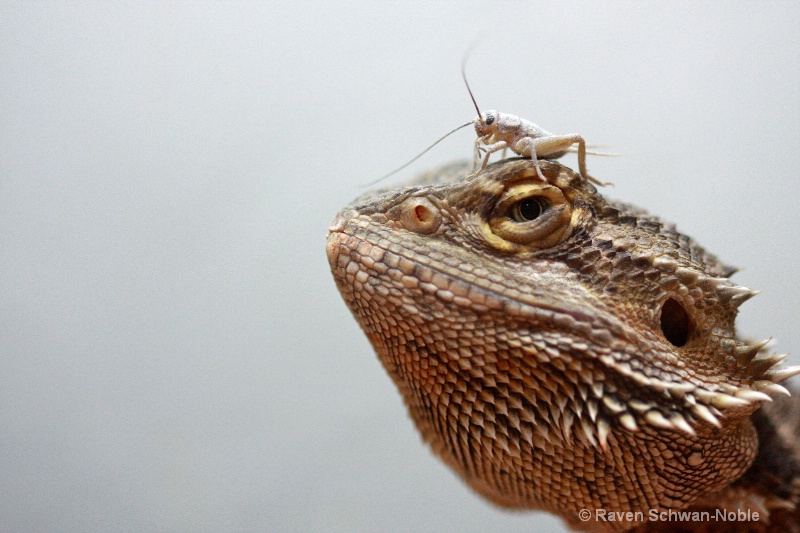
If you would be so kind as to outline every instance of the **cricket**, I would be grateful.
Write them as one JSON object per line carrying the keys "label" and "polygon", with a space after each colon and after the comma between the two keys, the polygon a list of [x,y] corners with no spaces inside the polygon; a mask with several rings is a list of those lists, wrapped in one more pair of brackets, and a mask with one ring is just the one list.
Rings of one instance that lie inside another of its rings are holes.
{"label": "cricket", "polygon": [[569,152],[575,152],[573,147],[576,143],[580,177],[600,186],[610,185],[610,182],[601,182],[588,174],[586,166],[586,154],[612,156],[619,154],[588,151],[584,138],[578,134],[556,135],[527,120],[515,115],[492,110],[481,112],[467,79],[465,70],[466,56],[461,65],[462,78],[478,115],[476,118],[457,127],[441,137],[412,159],[396,169],[364,186],[371,186],[404,169],[450,135],[463,128],[473,124],[477,135],[475,142],[474,170],[477,166],[483,151],[484,155],[478,173],[485,168],[492,154],[498,151],[509,149],[520,156],[532,159],[539,178],[546,182],[538,163],[538,157],[557,159]]}
{"label": "cricket", "polygon": [[[475,144],[475,162],[476,166],[481,151],[486,152],[479,170],[485,168],[492,153],[502,150],[509,149],[522,157],[532,158],[539,178],[546,182],[538,164],[538,157],[557,159],[570,151],[573,145],[578,144],[577,156],[580,176],[600,186],[609,185],[589,175],[586,166],[586,142],[580,134],[556,135],[545,130],[536,124],[515,115],[492,110],[481,112],[467,80],[465,72],[465,66],[462,62],[462,77],[478,115],[473,121],[477,137]],[[588,152],[597,155],[614,155],[595,152]]]}

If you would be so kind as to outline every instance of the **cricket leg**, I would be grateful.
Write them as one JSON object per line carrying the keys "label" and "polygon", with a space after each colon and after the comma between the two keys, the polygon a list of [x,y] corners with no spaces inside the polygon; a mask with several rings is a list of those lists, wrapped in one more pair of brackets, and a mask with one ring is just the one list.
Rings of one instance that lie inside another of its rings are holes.
{"label": "cricket leg", "polygon": [[601,186],[610,184],[600,181],[589,175],[586,166],[586,144],[582,136],[575,134],[557,135],[535,138],[526,138],[534,151],[543,157],[553,156],[554,157],[559,157],[569,150],[574,144],[578,144],[578,158],[579,172],[582,178]]}
{"label": "cricket leg", "polygon": [[508,145],[506,141],[499,141],[481,148],[486,151],[486,153],[482,165],[480,169],[481,171],[485,168],[492,153],[505,149]]}
{"label": "cricket leg", "polygon": [[542,172],[538,162],[537,145],[537,139],[530,137],[524,137],[516,143],[512,148],[515,152],[524,157],[530,157],[534,164],[538,176],[542,181],[547,182],[547,180]]}

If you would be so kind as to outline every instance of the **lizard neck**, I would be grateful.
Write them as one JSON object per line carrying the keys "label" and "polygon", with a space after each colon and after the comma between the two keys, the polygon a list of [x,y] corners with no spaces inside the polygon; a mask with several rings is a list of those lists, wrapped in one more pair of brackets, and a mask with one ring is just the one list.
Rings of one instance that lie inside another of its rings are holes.
{"label": "lizard neck", "polygon": [[[706,513],[711,517],[726,516],[734,520],[724,523],[725,533],[800,533],[800,463],[798,459],[798,427],[800,407],[794,399],[784,398],[762,408],[753,415],[750,422],[758,437],[759,445],[755,458],[743,475],[721,490],[704,496],[685,509],[689,513]],[[686,520],[667,523],[650,522],[634,529],[632,533],[666,533],[679,531],[683,533],[711,533],[721,531],[718,520]]]}
{"label": "lizard neck", "polygon": [[[693,507],[696,502],[713,507],[744,474],[756,466],[755,460],[760,457],[756,424],[747,417],[725,420],[721,428],[707,426],[693,436],[674,432],[666,433],[644,425],[634,432],[623,430],[613,431],[607,436],[606,445],[591,441],[577,419],[566,436],[561,429],[565,414],[531,395],[529,405],[522,408],[538,421],[535,425],[497,415],[488,404],[481,407],[480,398],[465,398],[476,407],[467,419],[463,409],[446,409],[451,401],[458,400],[458,406],[463,406],[458,390],[471,391],[455,377],[449,399],[444,396],[449,387],[407,387],[404,376],[413,370],[400,358],[388,358],[394,363],[385,366],[405,397],[410,415],[426,441],[441,459],[459,473],[468,485],[495,504],[509,508],[536,508],[560,514],[573,529],[592,531],[624,531],[645,523],[651,510],[683,509]],[[579,520],[581,509],[589,509],[593,512],[633,513],[633,520]],[[514,403],[514,393],[504,397],[493,397],[493,406]],[[557,389],[552,396],[559,397],[566,394]],[[522,373],[520,369],[508,368],[511,374]],[[520,436],[516,439],[502,438],[504,434]],[[427,353],[428,360],[438,359],[435,354]],[[546,388],[542,383],[538,388],[546,396]],[[523,465],[538,465],[534,471]],[[546,386],[553,388],[555,379]]]}

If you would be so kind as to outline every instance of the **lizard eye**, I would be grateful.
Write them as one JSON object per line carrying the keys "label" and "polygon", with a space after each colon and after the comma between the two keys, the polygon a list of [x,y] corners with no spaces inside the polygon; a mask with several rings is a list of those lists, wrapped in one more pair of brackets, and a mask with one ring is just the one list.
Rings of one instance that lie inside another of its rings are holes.
{"label": "lizard eye", "polygon": [[548,207],[548,203],[546,199],[542,197],[528,197],[512,205],[509,211],[509,217],[516,222],[521,223],[532,221],[540,217],[545,212]]}
{"label": "lizard eye", "polygon": [[538,182],[523,181],[514,183],[501,195],[488,218],[489,228],[495,238],[489,240],[500,249],[510,250],[509,245],[497,241],[496,237],[515,245],[522,245],[529,249],[541,249],[556,245],[568,237],[571,231],[573,208],[558,187]]}

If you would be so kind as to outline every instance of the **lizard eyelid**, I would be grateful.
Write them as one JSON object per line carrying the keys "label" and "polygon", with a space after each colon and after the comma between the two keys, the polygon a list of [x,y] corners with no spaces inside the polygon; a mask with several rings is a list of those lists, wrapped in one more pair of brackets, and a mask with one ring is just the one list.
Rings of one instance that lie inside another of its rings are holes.
{"label": "lizard eyelid", "polygon": [[527,181],[514,183],[501,196],[488,218],[490,231],[496,236],[515,245],[522,245],[528,248],[541,249],[553,246],[567,238],[571,230],[572,206],[558,187]]}

